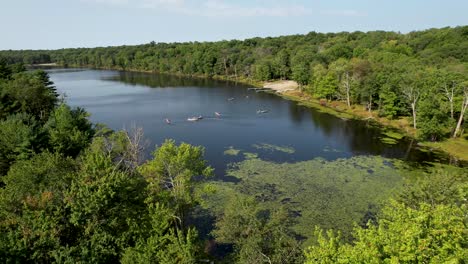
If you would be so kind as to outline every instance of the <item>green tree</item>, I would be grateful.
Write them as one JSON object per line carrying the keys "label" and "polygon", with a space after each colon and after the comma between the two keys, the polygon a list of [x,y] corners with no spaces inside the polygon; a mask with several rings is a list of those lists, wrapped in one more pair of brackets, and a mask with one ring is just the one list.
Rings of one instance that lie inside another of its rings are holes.
{"label": "green tree", "polygon": [[292,67],[292,79],[299,83],[302,86],[307,85],[309,81],[310,77],[310,73],[309,64],[305,62],[304,62],[297,64]]}
{"label": "green tree", "polygon": [[69,222],[76,230],[74,236],[75,242],[71,249],[71,253],[69,257],[86,262],[101,263],[118,261],[123,250],[133,244],[137,236],[144,230],[145,222],[145,180],[137,174],[130,174],[120,169],[118,165],[114,163],[108,154],[98,151],[89,150],[81,156],[80,168],[74,177],[67,195],[67,208],[70,213]]}
{"label": "green tree", "polygon": [[293,234],[287,229],[290,219],[286,211],[279,208],[275,211],[263,210],[253,199],[238,197],[233,197],[226,206],[223,214],[220,219],[216,222],[216,227],[213,233],[217,241],[221,243],[234,244],[234,253],[232,257],[236,263],[299,263],[302,259],[302,253],[299,249],[299,243],[293,238]]}
{"label": "green tree", "polygon": [[444,104],[442,104],[438,92],[433,92],[422,96],[424,97],[419,102],[419,106],[418,125],[419,123],[418,135],[421,139],[434,141],[439,140],[447,133],[447,130],[449,118],[447,116],[447,112]]}
{"label": "green tree", "polygon": [[6,174],[11,164],[17,160],[23,160],[27,159],[35,153],[39,151],[41,146],[41,141],[43,141],[43,134],[41,133],[39,124],[30,116],[26,114],[17,114],[9,116],[6,120],[0,121],[0,175]]}
{"label": "green tree", "polygon": [[329,72],[316,84],[315,95],[320,98],[325,98],[331,100],[336,93],[338,88],[338,81],[334,74],[331,72]]}
{"label": "green tree", "polygon": [[36,73],[23,72],[14,75],[12,80],[2,85],[0,83],[0,101],[2,102],[0,110],[0,118],[4,117],[10,114],[19,113],[27,113],[42,121],[47,120],[51,111],[55,108],[58,100],[56,92],[50,85],[46,85],[45,79],[43,79],[48,77],[41,74],[36,75]]}
{"label": "green tree", "polygon": [[73,232],[67,224],[67,211],[64,205],[65,193],[71,182],[75,168],[75,163],[72,159],[63,158],[59,154],[43,153],[26,160],[21,160],[14,164],[3,179],[5,185],[0,191],[0,261],[7,263],[45,263],[53,261],[55,252],[60,250],[61,245],[73,241]]}
{"label": "green tree", "polygon": [[122,258],[122,263],[197,263],[201,258],[200,253],[201,251],[197,239],[197,233],[195,229],[190,228],[186,231],[181,230],[173,226],[173,218],[174,210],[159,203],[152,203],[148,205],[149,213],[149,226],[145,233],[140,236],[134,247],[130,247],[126,249]]}
{"label": "green tree", "polygon": [[438,205],[434,207],[425,203],[421,203],[418,209],[409,208],[394,201],[385,208],[377,226],[371,225],[364,229],[357,229],[355,233],[356,239],[353,245],[341,244],[338,237],[329,232],[326,239],[318,233],[318,245],[309,247],[306,252],[307,263],[379,263],[384,262],[407,263],[441,263],[448,262],[459,263],[464,261],[468,256],[466,248],[467,241],[466,234],[466,224],[465,220],[466,208],[461,208],[454,205]]}
{"label": "green tree", "polygon": [[272,79],[273,75],[271,67],[271,63],[268,61],[262,61],[254,66],[254,78],[261,81],[267,81]]}
{"label": "green tree", "polygon": [[443,171],[435,171],[409,182],[403,190],[383,208],[382,212],[379,216],[376,224],[369,223],[366,227],[356,227],[354,234],[354,241],[350,244],[344,242],[340,239],[340,235],[329,230],[325,237],[322,230],[316,228],[315,235],[317,239],[317,243],[306,250],[307,263],[462,263],[468,256],[467,244],[468,246],[466,216],[468,212],[466,201],[467,194],[466,171],[448,168]]}
{"label": "green tree", "polygon": [[71,109],[68,105],[62,104],[53,112],[44,127],[48,134],[49,138],[49,143],[51,150],[65,154],[65,155],[74,157],[78,155],[80,151],[87,147],[91,140],[94,132],[91,124],[88,119],[89,114],[82,109],[81,108]]}
{"label": "green tree", "polygon": [[152,199],[165,201],[167,206],[175,210],[175,221],[178,227],[183,229],[188,211],[199,201],[194,191],[195,186],[201,182],[196,177],[203,176],[207,177],[213,175],[213,169],[207,165],[205,160],[203,159],[204,151],[203,147],[196,147],[183,143],[177,146],[173,140],[166,140],[162,145],[153,152],[153,159],[148,161],[138,169],[148,183],[148,190],[150,194],[148,203]]}

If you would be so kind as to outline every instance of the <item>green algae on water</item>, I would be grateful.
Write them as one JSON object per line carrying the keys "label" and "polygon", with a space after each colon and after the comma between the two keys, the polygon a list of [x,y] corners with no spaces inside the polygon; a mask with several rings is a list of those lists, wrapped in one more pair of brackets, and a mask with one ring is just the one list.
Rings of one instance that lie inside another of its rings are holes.
{"label": "green algae on water", "polygon": [[367,223],[368,217],[376,214],[381,204],[385,201],[402,185],[405,172],[402,161],[384,158],[377,156],[358,156],[347,159],[341,159],[330,161],[319,158],[307,161],[292,163],[276,163],[262,160],[252,153],[244,153],[248,158],[242,162],[236,163],[227,172],[228,176],[238,178],[239,182],[219,182],[214,183],[217,192],[207,198],[207,206],[217,215],[221,214],[225,203],[234,195],[253,197],[266,209],[277,208],[281,205],[285,206],[297,223],[290,228],[301,236],[307,238],[311,238],[315,224],[327,229],[340,230],[347,239],[355,223]]}
{"label": "green algae on water", "polygon": [[226,150],[224,151],[224,155],[226,155],[237,156],[240,152],[242,150],[236,149],[232,146],[231,146]]}
{"label": "green algae on water", "polygon": [[385,132],[381,133],[387,137],[399,140],[403,138],[404,136],[403,134],[396,132],[398,131],[390,130],[386,130],[388,131],[383,131]]}
{"label": "green algae on water", "polygon": [[277,151],[289,154],[291,154],[295,153],[295,149],[291,147],[287,146],[281,146],[270,144],[264,143],[260,143],[258,144],[254,144],[251,146],[257,149],[272,151]]}
{"label": "green algae on water", "polygon": [[252,159],[256,159],[258,158],[258,154],[256,153],[245,152],[243,153],[246,160]]}
{"label": "green algae on water", "polygon": [[398,141],[396,139],[388,137],[383,137],[385,138],[381,138],[380,141],[385,144],[394,145],[398,143]]}

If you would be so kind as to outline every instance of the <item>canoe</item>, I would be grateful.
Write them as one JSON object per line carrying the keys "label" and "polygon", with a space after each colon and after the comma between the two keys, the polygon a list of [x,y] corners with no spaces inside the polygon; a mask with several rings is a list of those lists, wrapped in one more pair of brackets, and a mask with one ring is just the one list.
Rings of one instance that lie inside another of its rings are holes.
{"label": "canoe", "polygon": [[204,118],[202,117],[204,116],[199,115],[201,116],[195,117],[191,117],[187,118],[187,121],[192,121],[193,122],[194,121],[198,121]]}

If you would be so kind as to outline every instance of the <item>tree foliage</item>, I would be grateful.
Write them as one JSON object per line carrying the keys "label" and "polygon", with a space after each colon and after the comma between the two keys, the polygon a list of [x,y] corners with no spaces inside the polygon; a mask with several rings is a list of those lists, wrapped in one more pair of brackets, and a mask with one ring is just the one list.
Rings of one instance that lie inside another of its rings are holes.
{"label": "tree foliage", "polygon": [[142,130],[114,132],[104,127],[94,127],[88,119],[88,113],[79,108],[73,109],[64,103],[57,105],[55,88],[44,72],[23,73],[15,74],[9,71],[7,79],[2,80],[2,117],[0,121],[0,172],[2,176],[0,192],[0,261],[7,263],[107,263],[111,262],[138,263],[195,263],[204,258],[196,230],[183,221],[200,200],[194,189],[203,184],[203,176],[212,175],[212,170],[203,159],[203,148],[167,141],[155,150],[153,158],[142,165],[139,158],[144,150]]}
{"label": "tree foliage", "polygon": [[398,263],[462,263],[468,258],[467,219],[467,209],[466,201],[467,195],[466,174],[452,174],[438,170],[435,175],[428,175],[416,182],[408,185],[396,199],[390,201],[383,209],[376,224],[369,223],[366,227],[356,227],[354,234],[354,241],[349,244],[342,242],[340,235],[328,230],[326,237],[321,229],[316,228],[315,233],[318,242],[306,250],[307,263],[379,263],[383,262]]}

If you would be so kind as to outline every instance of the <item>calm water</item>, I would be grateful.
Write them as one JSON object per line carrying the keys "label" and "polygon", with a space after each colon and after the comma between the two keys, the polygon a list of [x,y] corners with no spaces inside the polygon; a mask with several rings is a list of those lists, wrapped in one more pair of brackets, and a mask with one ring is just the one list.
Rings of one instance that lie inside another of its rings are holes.
{"label": "calm water", "polygon": [[[321,157],[330,160],[357,155],[378,155],[418,162],[438,160],[435,154],[419,151],[416,144],[404,139],[395,144],[386,144],[379,140],[383,137],[381,130],[361,121],[344,120],[301,106],[294,102],[285,100],[275,95],[248,90],[248,86],[212,80],[183,78],[165,75],[97,70],[69,69],[56,69],[49,72],[60,93],[65,93],[69,105],[84,107],[91,114],[91,121],[104,123],[114,129],[129,128],[133,125],[142,126],[152,145],[161,144],[165,139],[169,138],[197,145],[203,145],[206,149],[206,158],[216,170],[218,176],[222,176],[227,164],[242,158],[222,154],[227,148],[232,147],[245,151],[259,153],[260,158],[280,162],[290,162]],[[295,148],[295,152],[291,154],[275,151],[257,149],[253,145],[262,143]],[[187,122],[187,117],[202,115],[204,119],[198,122]],[[267,109],[269,113],[257,114],[257,109]],[[165,118],[172,119],[172,125],[165,124]],[[214,112],[222,113],[222,118],[216,118]]]}

